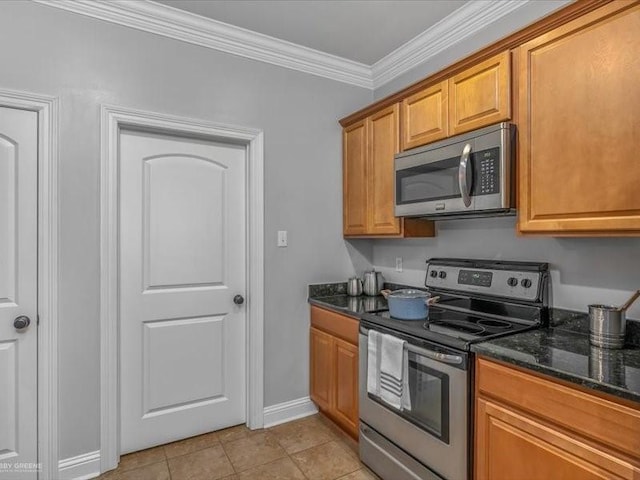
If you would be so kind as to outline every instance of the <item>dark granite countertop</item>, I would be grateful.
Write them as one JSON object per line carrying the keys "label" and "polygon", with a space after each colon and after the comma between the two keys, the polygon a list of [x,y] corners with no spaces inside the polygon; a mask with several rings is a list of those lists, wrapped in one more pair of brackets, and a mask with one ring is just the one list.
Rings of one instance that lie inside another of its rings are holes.
{"label": "dark granite countertop", "polygon": [[[359,314],[388,310],[388,302],[382,295],[372,296],[362,295],[354,297],[347,295],[347,285],[345,281],[341,283],[313,284],[308,286],[308,303],[335,311],[338,313],[349,315],[359,319]],[[384,289],[395,290],[403,288],[415,288],[424,289],[419,287],[407,287],[409,286],[385,282]]]}
{"label": "dark granite countertop", "polygon": [[355,297],[344,295],[337,295],[327,297],[311,298],[307,301],[311,304],[332,310],[338,313],[349,315],[359,319],[359,315],[364,313],[388,309],[387,302],[385,298],[380,295],[372,297],[363,295]]}
{"label": "dark granite countertop", "polygon": [[[472,351],[483,356],[503,361],[592,389],[640,403],[640,346],[627,343],[623,349],[616,350],[600,348],[590,345],[588,331],[588,315],[579,313],[555,310],[553,315],[550,328],[529,331],[472,345]],[[635,342],[639,323],[631,320],[627,340]]]}
{"label": "dark granite countertop", "polygon": [[[591,345],[589,341],[589,324],[588,315],[584,313],[552,308],[549,328],[528,331],[472,345],[472,351],[483,356],[496,359],[598,391],[640,403],[640,321],[629,320],[627,324],[627,344],[620,350],[602,349]],[[366,296],[351,297],[346,294],[346,283],[309,285],[309,303],[360,319],[364,313],[388,309],[387,303],[383,296],[372,297]],[[403,288],[403,285],[385,284],[386,288],[394,289]]]}
{"label": "dark granite countertop", "polygon": [[388,305],[386,300],[382,295],[374,296],[370,296],[362,295],[353,297],[346,294],[346,283],[335,283],[333,284],[321,284],[309,286],[309,295],[308,300],[310,304],[318,306],[332,310],[338,313],[349,315],[359,319],[359,314],[363,313],[388,309]]}

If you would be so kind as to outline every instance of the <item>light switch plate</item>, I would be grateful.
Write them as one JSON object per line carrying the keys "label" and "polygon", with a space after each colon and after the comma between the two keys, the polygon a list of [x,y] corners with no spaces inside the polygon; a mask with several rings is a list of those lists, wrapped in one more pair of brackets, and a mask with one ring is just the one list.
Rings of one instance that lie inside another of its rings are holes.
{"label": "light switch plate", "polygon": [[287,231],[278,231],[277,244],[278,247],[288,247]]}
{"label": "light switch plate", "polygon": [[402,257],[396,257],[395,261],[396,265],[395,268],[396,272],[402,272],[403,270],[403,261]]}

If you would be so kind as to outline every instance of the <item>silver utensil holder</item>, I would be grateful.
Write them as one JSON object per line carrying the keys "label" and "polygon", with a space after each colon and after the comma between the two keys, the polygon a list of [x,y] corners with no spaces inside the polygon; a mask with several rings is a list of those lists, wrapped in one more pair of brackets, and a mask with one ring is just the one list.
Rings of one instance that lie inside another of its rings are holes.
{"label": "silver utensil holder", "polygon": [[617,309],[618,307],[607,305],[594,304],[589,306],[590,328],[590,344],[603,348],[616,349],[623,348],[625,339],[626,327],[626,320],[625,311]]}

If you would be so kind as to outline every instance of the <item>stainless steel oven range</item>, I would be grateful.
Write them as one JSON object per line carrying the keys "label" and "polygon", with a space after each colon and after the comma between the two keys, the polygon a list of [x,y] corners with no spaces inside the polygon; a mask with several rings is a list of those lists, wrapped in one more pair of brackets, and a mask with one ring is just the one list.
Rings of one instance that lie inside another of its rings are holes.
{"label": "stainless steel oven range", "polygon": [[[359,345],[360,411],[360,456],[362,461],[385,480],[422,480],[429,479],[464,480],[471,478],[472,406],[472,388],[473,366],[470,344],[546,325],[548,318],[549,275],[547,263],[493,261],[460,259],[432,259],[427,262],[425,286],[434,295],[440,296],[439,302],[429,308],[428,319],[410,321],[395,319],[386,311],[365,314],[361,316]],[[370,330],[404,340],[403,370],[405,394],[409,404],[404,403],[398,408],[367,390]]]}

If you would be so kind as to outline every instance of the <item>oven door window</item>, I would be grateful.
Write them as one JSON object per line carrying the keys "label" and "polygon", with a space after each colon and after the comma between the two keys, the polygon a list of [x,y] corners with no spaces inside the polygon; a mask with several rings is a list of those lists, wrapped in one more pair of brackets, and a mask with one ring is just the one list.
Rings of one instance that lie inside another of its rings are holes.
{"label": "oven door window", "polygon": [[408,421],[445,443],[449,444],[449,375],[426,365],[425,359],[416,353],[408,351],[408,385],[410,393],[410,400],[411,408],[398,411],[380,399],[368,393],[368,395],[386,408],[393,411]]}
{"label": "oven door window", "polygon": [[431,368],[420,362],[421,356],[409,351],[408,368],[408,384],[410,392],[411,409],[403,412],[412,422],[417,424],[445,443],[449,443],[449,376],[442,372]]}

